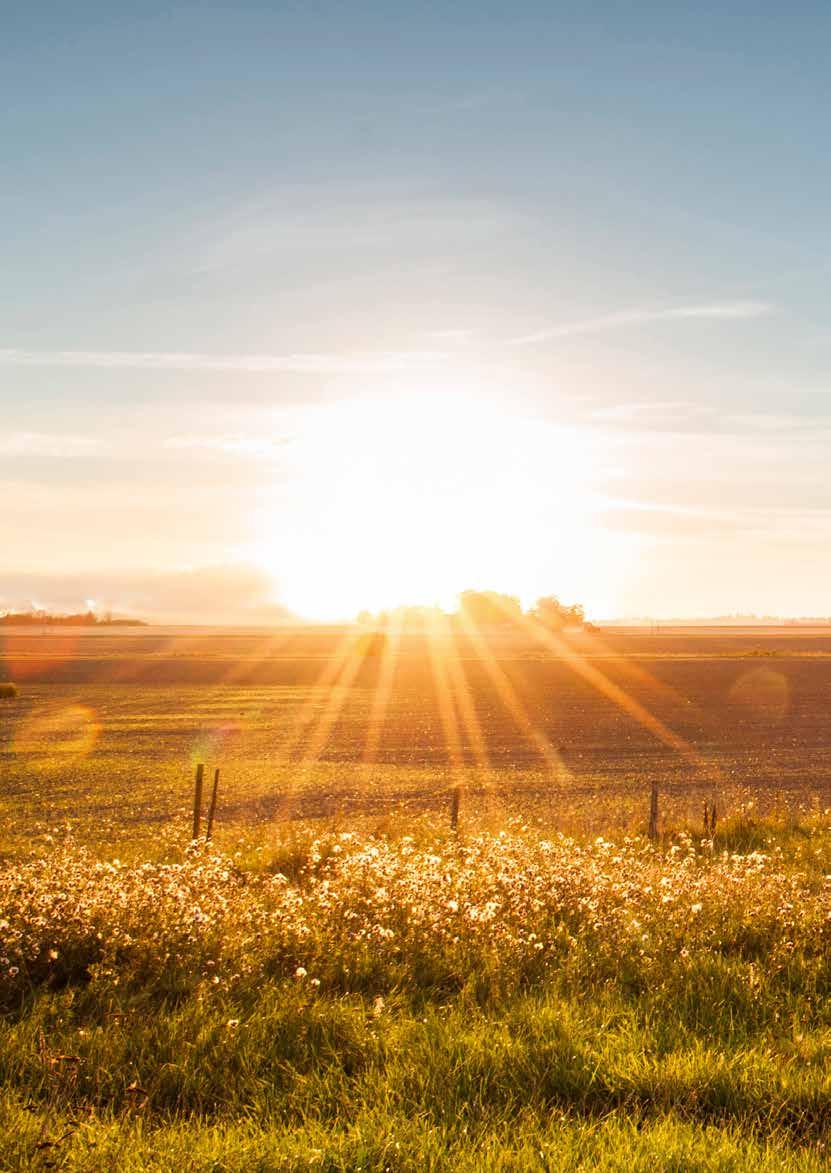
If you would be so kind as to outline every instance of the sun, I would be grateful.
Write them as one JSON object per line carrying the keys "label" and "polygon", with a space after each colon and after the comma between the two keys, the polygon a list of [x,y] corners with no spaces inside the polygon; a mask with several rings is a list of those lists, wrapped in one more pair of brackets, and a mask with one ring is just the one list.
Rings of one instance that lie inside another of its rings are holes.
{"label": "sun", "polygon": [[375,611],[407,603],[451,605],[459,591],[471,586],[510,591],[528,600],[555,588],[550,576],[559,566],[558,589],[588,555],[591,539],[587,516],[593,456],[587,439],[576,431],[522,415],[488,399],[431,390],[348,400],[306,411],[291,444],[279,526],[275,524],[261,539],[256,557],[279,579],[282,599],[297,615],[319,620],[350,618],[362,610]]}

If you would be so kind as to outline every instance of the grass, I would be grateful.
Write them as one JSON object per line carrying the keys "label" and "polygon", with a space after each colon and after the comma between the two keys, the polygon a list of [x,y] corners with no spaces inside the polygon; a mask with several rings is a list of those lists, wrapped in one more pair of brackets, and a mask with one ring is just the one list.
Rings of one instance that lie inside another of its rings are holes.
{"label": "grass", "polygon": [[540,1124],[522,1116],[486,1130],[455,1129],[372,1107],[353,1113],[351,1119],[327,1128],[310,1121],[302,1131],[272,1123],[263,1129],[243,1119],[229,1124],[198,1126],[176,1123],[150,1127],[140,1114],[89,1124],[55,1116],[48,1121],[52,1131],[44,1131],[42,1119],[21,1109],[8,1096],[0,1100],[0,1127],[9,1139],[2,1169],[31,1169],[36,1148],[55,1134],[59,1142],[47,1149],[49,1166],[72,1170],[117,1169],[126,1173],[149,1169],[178,1173],[182,1170],[267,1171],[323,1170],[327,1171],[386,1170],[413,1173],[434,1170],[550,1171],[588,1169],[617,1173],[621,1169],[678,1171],[736,1171],[750,1169],[819,1173],[828,1167],[823,1152],[796,1152],[784,1139],[756,1140],[717,1126],[698,1128],[667,1115],[640,1122],[618,1112],[597,1121],[577,1122],[555,1114]]}
{"label": "grass", "polygon": [[827,1167],[826,1139],[831,1121],[831,923],[827,913],[831,831],[822,818],[798,825],[746,818],[722,823],[713,844],[679,831],[656,850],[640,839],[579,842],[521,826],[471,836],[331,833],[302,832],[243,857],[171,848],[168,862],[103,862],[70,840],[54,844],[49,856],[8,864],[0,876],[2,1023],[0,1027],[0,1168],[133,1169],[666,1169],[821,1169]]}
{"label": "grass", "polygon": [[[831,1113],[831,931],[826,704],[829,657],[781,656],[773,669],[741,662],[748,643],[716,641],[706,657],[669,642],[646,668],[605,660],[602,667],[719,766],[716,836],[702,839],[701,809],[712,785],[562,665],[499,648],[499,666],[531,720],[563,757],[567,771],[554,776],[472,660],[464,665],[491,764],[473,767],[465,740],[460,835],[447,828],[452,771],[434,685],[415,655],[404,661],[390,691],[377,761],[363,760],[377,679],[358,676],[348,690],[314,686],[332,637],[299,635],[294,659],[262,663],[252,636],[249,663],[219,641],[146,642],[139,660],[122,637],[69,649],[63,683],[50,682],[49,635],[6,657],[5,673],[23,682],[0,718],[0,1169],[253,1170],[825,1169]],[[195,762],[223,768],[215,845],[186,846]],[[645,842],[649,781],[660,779],[662,834],[657,846]],[[97,676],[106,645],[108,682]],[[251,667],[269,680],[239,679]]]}

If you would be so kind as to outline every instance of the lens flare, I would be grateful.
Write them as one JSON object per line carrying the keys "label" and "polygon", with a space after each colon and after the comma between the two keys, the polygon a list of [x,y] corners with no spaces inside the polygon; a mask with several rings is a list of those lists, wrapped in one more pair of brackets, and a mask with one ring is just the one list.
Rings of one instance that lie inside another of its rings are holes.
{"label": "lens flare", "polygon": [[62,765],[70,758],[82,758],[88,756],[96,746],[101,732],[101,724],[94,710],[87,705],[74,704],[50,712],[35,714],[22,722],[13,739],[12,747],[14,754],[53,758]]}
{"label": "lens flare", "polygon": [[192,766],[211,760],[215,760],[222,751],[228,751],[230,745],[238,739],[242,731],[242,726],[240,722],[235,720],[221,722],[200,731],[191,749],[190,756],[190,762]]}
{"label": "lens flare", "polygon": [[757,714],[768,720],[779,722],[786,716],[790,703],[790,685],[784,674],[766,667],[761,667],[742,673],[731,688],[728,701],[744,710]]}

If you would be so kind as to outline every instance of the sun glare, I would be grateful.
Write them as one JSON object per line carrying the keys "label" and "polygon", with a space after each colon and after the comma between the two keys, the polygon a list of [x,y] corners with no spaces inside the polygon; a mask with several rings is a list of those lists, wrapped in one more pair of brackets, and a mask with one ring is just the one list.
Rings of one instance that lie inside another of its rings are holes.
{"label": "sun glare", "polygon": [[282,600],[298,615],[321,620],[351,617],[363,609],[374,611],[407,603],[451,605],[459,591],[471,586],[510,591],[527,600],[554,589],[566,591],[577,566],[586,567],[592,556],[588,512],[594,456],[585,434],[513,413],[510,409],[469,396],[429,392],[349,401],[306,411],[290,446],[293,530],[264,533],[257,557],[278,579]]}

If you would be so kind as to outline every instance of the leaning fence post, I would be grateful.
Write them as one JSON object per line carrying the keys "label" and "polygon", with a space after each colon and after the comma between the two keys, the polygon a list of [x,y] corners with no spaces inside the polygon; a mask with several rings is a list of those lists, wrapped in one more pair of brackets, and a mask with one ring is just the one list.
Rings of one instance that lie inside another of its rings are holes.
{"label": "leaning fence post", "polygon": [[208,813],[205,837],[206,842],[211,839],[215,813],[216,809],[220,771],[217,767],[214,774],[212,793]]}
{"label": "leaning fence post", "polygon": [[656,841],[658,836],[658,782],[653,780],[651,784],[650,807],[649,830],[648,834],[651,841]]}
{"label": "leaning fence post", "polygon": [[450,820],[451,830],[455,832],[458,830],[461,788],[458,785],[452,788],[451,797]]}
{"label": "leaning fence post", "polygon": [[193,818],[193,828],[192,839],[196,840],[199,836],[201,816],[202,798],[204,767],[201,763],[196,766],[194,793]]}

